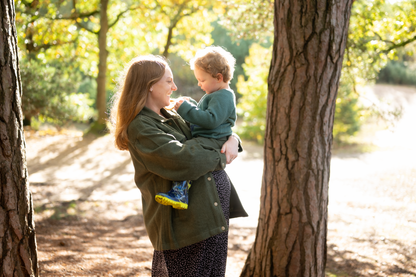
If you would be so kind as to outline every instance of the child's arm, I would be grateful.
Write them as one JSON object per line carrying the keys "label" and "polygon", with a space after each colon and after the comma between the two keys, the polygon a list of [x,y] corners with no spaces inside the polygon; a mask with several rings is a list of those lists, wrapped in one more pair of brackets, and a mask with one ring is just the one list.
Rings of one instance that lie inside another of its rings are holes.
{"label": "child's arm", "polygon": [[189,97],[181,97],[177,99],[174,107],[176,111],[178,110],[181,105],[184,101],[187,101],[196,106],[197,104],[197,102],[193,99]]}
{"label": "child's arm", "polygon": [[215,129],[229,118],[232,113],[235,109],[235,101],[234,96],[231,92],[227,91],[222,91],[220,92],[216,92],[215,96],[210,99],[208,104],[208,108],[204,110],[200,109],[188,102],[182,101],[178,106],[177,110],[175,106],[176,111],[180,114],[182,118],[205,129]]}

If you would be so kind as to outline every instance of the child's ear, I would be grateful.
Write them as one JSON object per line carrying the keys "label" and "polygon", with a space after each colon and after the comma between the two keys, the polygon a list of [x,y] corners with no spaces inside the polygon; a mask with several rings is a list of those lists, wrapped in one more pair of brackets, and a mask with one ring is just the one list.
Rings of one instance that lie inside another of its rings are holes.
{"label": "child's ear", "polygon": [[223,75],[220,73],[218,73],[217,76],[217,80],[221,82],[223,81]]}

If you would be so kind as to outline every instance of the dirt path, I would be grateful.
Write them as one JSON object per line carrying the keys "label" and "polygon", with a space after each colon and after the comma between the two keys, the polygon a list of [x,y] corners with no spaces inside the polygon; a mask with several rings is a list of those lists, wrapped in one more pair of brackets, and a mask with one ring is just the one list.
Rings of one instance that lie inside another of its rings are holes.
{"label": "dirt path", "polygon": [[[27,154],[30,183],[36,209],[36,226],[41,276],[150,276],[152,248],[145,231],[141,215],[140,194],[133,182],[133,170],[128,153],[115,150],[109,136],[83,138],[79,132],[71,131],[65,134],[51,136],[27,135]],[[372,135],[372,142],[378,146],[377,151],[363,154],[338,153],[334,155],[331,164],[331,175],[329,197],[328,252],[327,276],[416,276],[416,175],[415,148],[416,91],[411,89],[376,85],[376,94],[368,93],[370,99],[377,100],[377,96],[397,96],[392,100],[404,106],[404,115],[395,128],[395,132],[381,131]],[[261,147],[245,143],[245,152],[226,169],[251,217],[231,221],[227,276],[238,276],[255,236],[257,221],[263,164]],[[243,179],[241,172],[252,172],[249,176],[245,174]]]}

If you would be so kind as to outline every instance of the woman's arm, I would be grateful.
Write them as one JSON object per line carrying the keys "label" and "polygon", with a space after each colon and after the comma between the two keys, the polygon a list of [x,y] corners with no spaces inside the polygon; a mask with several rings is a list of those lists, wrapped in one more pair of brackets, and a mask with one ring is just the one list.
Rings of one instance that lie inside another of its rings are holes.
{"label": "woman's arm", "polygon": [[136,126],[129,127],[129,136],[130,144],[129,149],[132,156],[139,162],[150,172],[169,180],[194,180],[210,171],[214,170],[219,167],[224,168],[226,164],[226,157],[219,150],[214,148],[210,149],[205,148],[194,140],[189,140],[182,143],[172,134],[163,131],[153,122],[140,121]]}

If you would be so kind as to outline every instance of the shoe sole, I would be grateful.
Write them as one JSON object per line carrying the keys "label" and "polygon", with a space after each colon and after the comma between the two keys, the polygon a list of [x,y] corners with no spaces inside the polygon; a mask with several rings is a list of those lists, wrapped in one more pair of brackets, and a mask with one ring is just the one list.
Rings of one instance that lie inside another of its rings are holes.
{"label": "shoe sole", "polygon": [[176,209],[186,209],[188,208],[188,204],[180,202],[177,202],[159,195],[156,195],[155,198],[155,200],[159,203],[163,205],[170,206],[171,206]]}

